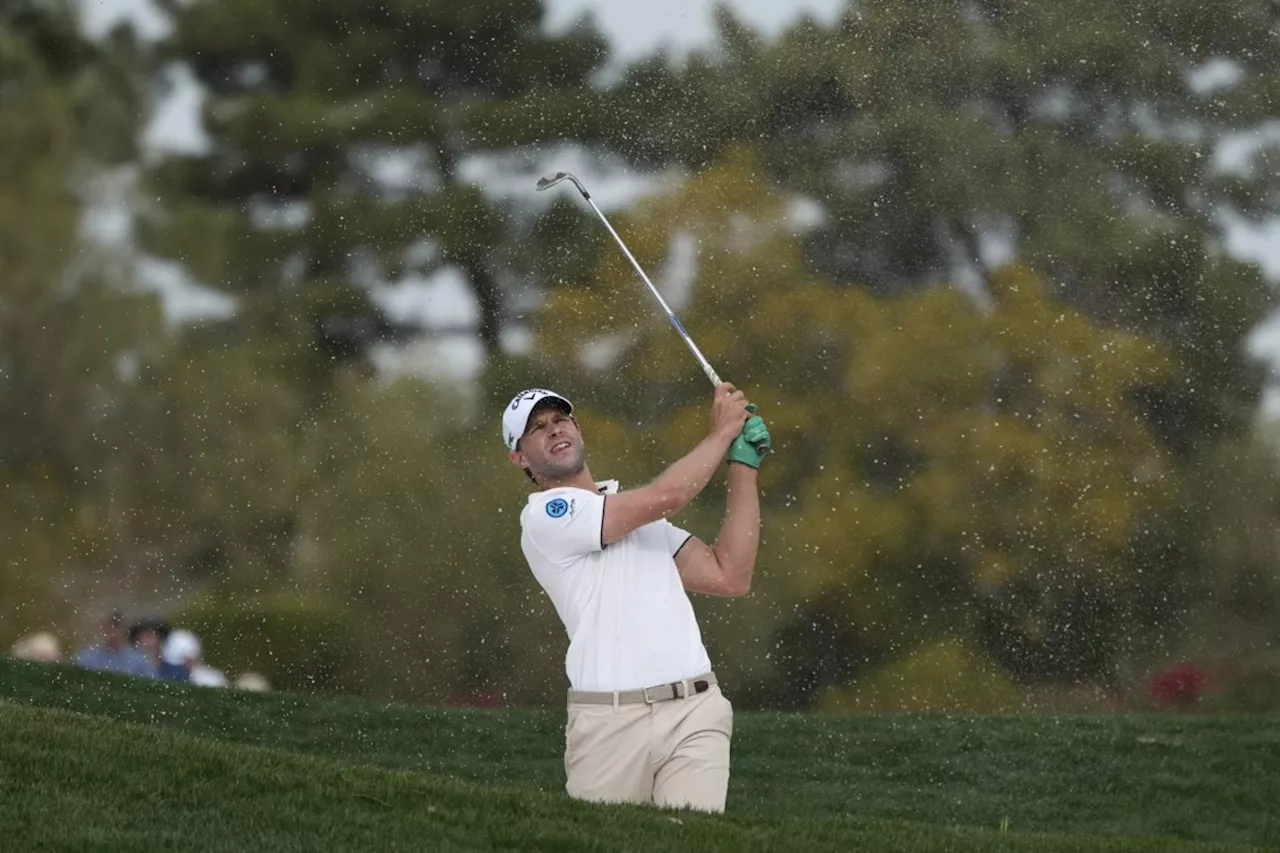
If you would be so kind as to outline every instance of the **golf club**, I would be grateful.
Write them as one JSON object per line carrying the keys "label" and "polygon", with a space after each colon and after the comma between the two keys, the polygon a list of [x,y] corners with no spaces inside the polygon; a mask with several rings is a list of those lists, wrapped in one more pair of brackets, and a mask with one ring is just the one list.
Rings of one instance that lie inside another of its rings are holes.
{"label": "golf club", "polygon": [[[681,323],[608,220],[592,199],[589,193],[578,178],[568,172],[558,172],[551,176],[540,178],[535,186],[538,191],[546,190],[566,180],[572,182],[603,223],[640,276],[696,359],[713,386],[720,385],[722,381]],[[761,441],[754,444],[757,451],[763,455],[771,450],[766,442]],[[753,403],[748,408],[753,412],[757,409]]]}

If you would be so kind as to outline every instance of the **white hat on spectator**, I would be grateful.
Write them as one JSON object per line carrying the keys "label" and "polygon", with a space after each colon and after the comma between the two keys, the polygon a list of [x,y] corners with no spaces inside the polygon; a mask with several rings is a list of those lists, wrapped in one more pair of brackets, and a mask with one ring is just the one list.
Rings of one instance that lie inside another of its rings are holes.
{"label": "white hat on spectator", "polygon": [[49,632],[38,632],[20,639],[14,643],[11,649],[11,654],[14,658],[31,661],[50,662],[58,662],[62,656],[60,644],[57,638]]}
{"label": "white hat on spectator", "polygon": [[265,692],[269,690],[269,683],[265,676],[256,672],[247,672],[242,674],[235,680],[234,685],[236,688],[248,691],[261,692]]}
{"label": "white hat on spectator", "polygon": [[202,653],[202,647],[200,641],[196,635],[187,629],[177,629],[170,633],[164,645],[162,656],[164,662],[173,665],[185,665],[200,660]]}
{"label": "white hat on spectator", "polygon": [[193,685],[212,687],[228,687],[228,681],[224,673],[206,665],[197,663],[192,667],[190,680]]}

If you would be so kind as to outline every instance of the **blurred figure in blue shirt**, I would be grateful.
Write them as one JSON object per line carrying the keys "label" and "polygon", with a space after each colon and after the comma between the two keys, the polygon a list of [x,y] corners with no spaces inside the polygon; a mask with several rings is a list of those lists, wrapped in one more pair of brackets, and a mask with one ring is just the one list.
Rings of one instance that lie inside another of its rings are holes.
{"label": "blurred figure in blue shirt", "polygon": [[145,654],[127,643],[127,630],[123,614],[114,611],[102,621],[102,638],[100,642],[82,649],[74,656],[74,663],[87,669],[119,673],[147,678],[155,678],[155,670]]}

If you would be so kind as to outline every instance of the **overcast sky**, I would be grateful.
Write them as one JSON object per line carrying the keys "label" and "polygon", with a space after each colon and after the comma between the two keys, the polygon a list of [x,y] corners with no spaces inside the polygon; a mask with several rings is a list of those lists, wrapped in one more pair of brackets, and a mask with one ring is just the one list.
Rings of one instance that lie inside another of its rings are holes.
{"label": "overcast sky", "polygon": [[[610,38],[617,57],[624,60],[636,58],[664,45],[678,50],[709,41],[714,35],[711,0],[547,0],[547,24],[553,30],[560,29],[586,10],[594,14],[602,31]],[[766,35],[772,35],[805,14],[825,22],[834,22],[845,5],[845,0],[729,0],[729,4],[743,20]]]}
{"label": "overcast sky", "polygon": [[[585,11],[593,12],[601,29],[610,39],[618,57],[625,60],[642,55],[659,46],[668,46],[678,51],[707,41],[713,34],[712,0],[545,0],[547,26],[553,30],[562,29]],[[835,20],[846,0],[728,0],[729,5],[749,24],[765,33],[774,33],[805,13],[827,22]],[[150,0],[82,0],[87,25],[93,33],[124,17],[133,19],[145,35],[157,35],[163,32],[164,18],[153,10]]]}

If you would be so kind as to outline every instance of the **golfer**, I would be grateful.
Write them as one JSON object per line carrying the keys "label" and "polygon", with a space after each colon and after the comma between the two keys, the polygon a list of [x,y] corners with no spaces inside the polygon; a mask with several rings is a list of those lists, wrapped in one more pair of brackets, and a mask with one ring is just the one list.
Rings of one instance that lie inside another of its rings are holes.
{"label": "golfer", "polygon": [[[522,549],[532,572],[553,603],[570,639],[565,666],[569,684],[565,750],[566,790],[572,798],[602,802],[626,802],[723,812],[729,779],[732,706],[718,686],[687,592],[736,597],[748,592],[758,549],[759,507],[756,475],[770,436],[762,419],[750,413],[743,393],[726,382],[715,387],[707,436],[647,485],[621,491],[616,480],[595,481],[587,468],[584,436],[567,397],[537,388],[519,393],[503,413],[503,434],[511,462],[523,469],[537,488],[520,515]],[[728,490],[724,520],[713,546],[668,521],[700,493],[727,457]]]}

